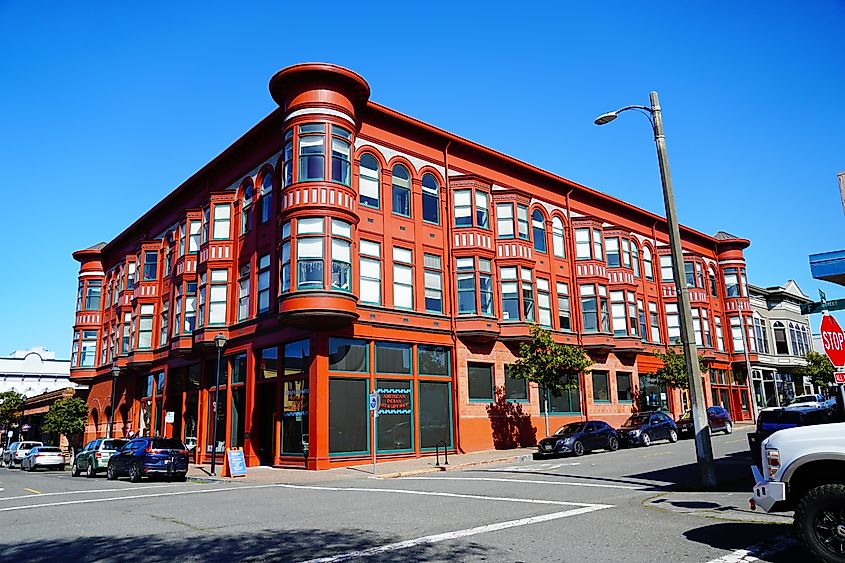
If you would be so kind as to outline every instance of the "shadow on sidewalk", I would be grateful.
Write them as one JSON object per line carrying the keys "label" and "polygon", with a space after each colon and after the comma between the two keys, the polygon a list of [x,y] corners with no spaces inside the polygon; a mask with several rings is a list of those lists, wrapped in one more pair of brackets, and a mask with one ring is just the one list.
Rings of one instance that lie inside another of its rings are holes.
{"label": "shadow on sidewalk", "polygon": [[[714,490],[724,492],[749,492],[753,489],[754,483],[750,467],[752,463],[749,451],[733,452],[715,461],[718,486]],[[634,479],[639,479],[667,483],[661,488],[677,491],[694,491],[701,490],[699,483],[699,474],[697,464],[690,463],[683,465],[676,466],[625,476]]]}
{"label": "shadow on sidewalk", "polygon": [[[256,560],[301,561],[318,557],[358,551],[401,541],[405,538],[356,529],[335,530],[300,529],[296,530],[257,530],[248,534],[209,535],[186,537],[175,537],[169,534],[129,537],[105,536],[92,536],[76,539],[65,538],[0,545],[0,560],[10,561],[23,560],[33,562],[122,560],[145,559],[153,561],[213,561]],[[427,544],[370,555],[366,560],[390,563],[438,560],[447,552],[449,560],[486,559],[497,560],[497,556],[478,544],[449,542],[448,545]]]}

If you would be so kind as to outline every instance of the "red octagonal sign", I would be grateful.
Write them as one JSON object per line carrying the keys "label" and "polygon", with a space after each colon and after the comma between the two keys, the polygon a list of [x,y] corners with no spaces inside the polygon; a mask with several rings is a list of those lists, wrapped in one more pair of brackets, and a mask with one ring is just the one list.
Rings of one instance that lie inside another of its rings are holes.
{"label": "red octagonal sign", "polygon": [[820,328],[821,336],[824,349],[834,366],[839,367],[845,366],[845,335],[836,320],[832,315],[826,314],[823,317]]}

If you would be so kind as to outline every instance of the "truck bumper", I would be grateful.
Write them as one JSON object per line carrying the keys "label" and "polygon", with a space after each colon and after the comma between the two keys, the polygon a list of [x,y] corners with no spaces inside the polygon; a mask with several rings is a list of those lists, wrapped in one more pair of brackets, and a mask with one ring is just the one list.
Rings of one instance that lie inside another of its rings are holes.
{"label": "truck bumper", "polygon": [[759,507],[766,512],[770,512],[776,503],[781,502],[786,500],[786,484],[782,482],[772,481],[759,481],[754,485],[753,496],[750,501],[752,507]]}

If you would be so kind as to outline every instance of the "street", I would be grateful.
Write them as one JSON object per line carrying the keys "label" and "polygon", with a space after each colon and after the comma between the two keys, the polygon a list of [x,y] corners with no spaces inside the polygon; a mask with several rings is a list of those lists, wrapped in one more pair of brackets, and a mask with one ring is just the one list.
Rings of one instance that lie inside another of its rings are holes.
{"label": "street", "polygon": [[[29,473],[0,469],[0,558],[42,561],[71,558],[85,561],[138,559],[166,561],[267,559],[305,561],[337,561],[361,559],[380,561],[564,561],[587,560],[669,561],[710,561],[743,553],[767,561],[790,561],[803,554],[791,544],[789,526],[765,521],[740,521],[745,515],[724,514],[724,521],[681,509],[709,504],[700,500],[688,503],[671,500],[674,494],[693,494],[682,490],[694,468],[685,467],[694,457],[692,441],[610,452],[598,452],[578,458],[557,458],[392,479],[370,479],[363,473],[350,479],[311,483],[187,482],[144,481],[140,484],[71,477],[68,472]],[[715,436],[713,441],[722,476],[738,475],[747,464],[744,429],[729,436]],[[729,499],[744,510],[749,495],[746,481],[728,482],[719,493],[698,494],[697,498]]]}

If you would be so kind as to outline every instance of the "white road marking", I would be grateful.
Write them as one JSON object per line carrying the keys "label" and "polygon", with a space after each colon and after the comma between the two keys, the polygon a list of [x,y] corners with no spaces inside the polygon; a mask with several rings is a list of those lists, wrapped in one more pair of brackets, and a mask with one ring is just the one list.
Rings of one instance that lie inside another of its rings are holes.
{"label": "white road marking", "polygon": [[546,463],[542,464],[536,464],[528,466],[509,466],[498,468],[484,469],[479,471],[488,471],[492,472],[499,471],[532,472],[557,469],[567,466],[577,466],[581,464],[577,462],[573,462],[569,463],[564,463],[550,464]]}
{"label": "white road marking", "polygon": [[[134,490],[151,489],[173,487],[180,486],[180,484],[167,484],[165,485],[154,485],[130,487],[121,488],[117,487],[112,488],[98,489],[67,491],[43,493],[38,494],[40,497],[69,495],[93,493],[110,492],[117,492],[129,490]],[[17,500],[27,498],[27,499],[32,498],[32,494],[28,495],[25,495],[9,497],[0,497],[0,502],[4,501]]]}
{"label": "white road marking", "polygon": [[607,508],[612,505],[605,505],[547,500],[543,499],[527,499],[507,497],[497,497],[456,493],[421,491],[398,489],[354,487],[331,487],[283,484],[270,484],[266,485],[239,485],[239,486],[156,493],[145,495],[126,495],[93,499],[86,499],[26,505],[0,508],[0,512],[5,512],[21,510],[94,503],[109,502],[149,498],[223,492],[237,490],[283,488],[305,490],[328,491],[344,491],[403,494],[425,496],[434,496],[522,503],[564,506],[591,507]]}
{"label": "white road marking", "polygon": [[758,561],[763,557],[767,557],[797,545],[797,541],[793,538],[786,536],[778,536],[768,540],[757,544],[748,548],[737,550],[720,558],[711,560],[707,563],[738,563]]}
{"label": "white road marking", "polygon": [[383,553],[405,549],[424,544],[431,544],[496,531],[527,525],[555,520],[596,511],[610,506],[606,505],[590,505],[579,508],[543,515],[524,518],[459,530],[421,537],[361,550],[344,553],[336,555],[308,560],[306,563],[331,563],[353,559],[373,556]]}
{"label": "white road marking", "polygon": [[431,480],[480,481],[503,482],[538,484],[562,486],[572,486],[619,489],[630,490],[650,490],[652,487],[590,483],[553,481],[543,480],[516,479],[500,478],[470,477],[422,477],[410,476],[399,478],[399,480]]}

